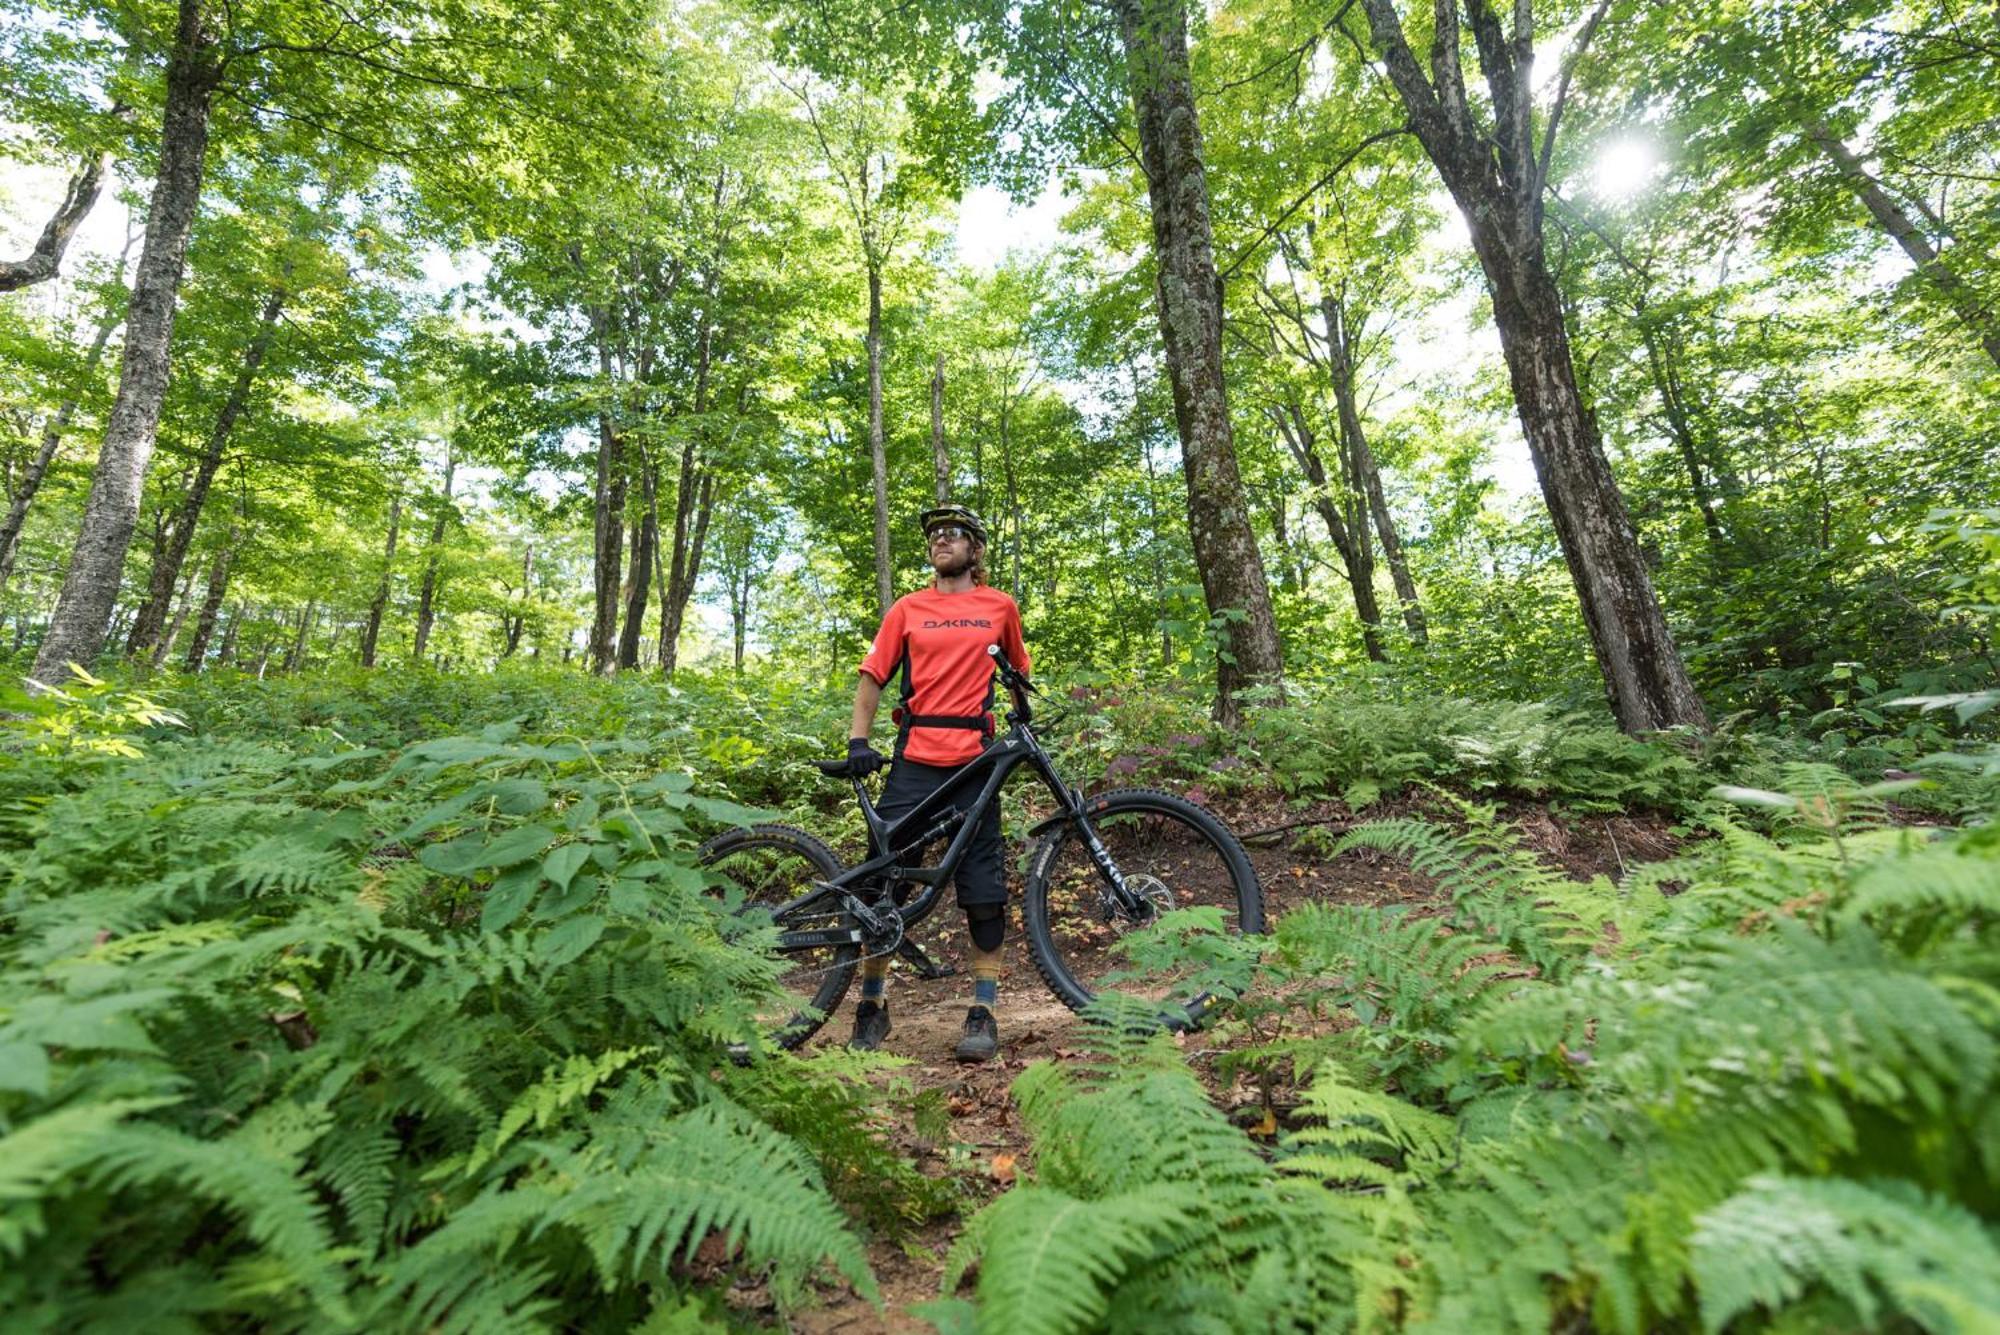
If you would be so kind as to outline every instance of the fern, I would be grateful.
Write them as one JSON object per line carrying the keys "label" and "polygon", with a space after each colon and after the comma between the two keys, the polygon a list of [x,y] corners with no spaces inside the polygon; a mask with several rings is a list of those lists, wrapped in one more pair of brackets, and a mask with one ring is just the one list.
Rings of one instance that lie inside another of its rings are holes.
{"label": "fern", "polygon": [[1551,978],[1561,978],[1593,941],[1578,934],[1574,917],[1560,907],[1574,892],[1566,878],[1545,866],[1511,828],[1499,823],[1491,806],[1453,802],[1468,828],[1456,834],[1416,818],[1377,822],[1350,831],[1336,847],[1336,855],[1359,847],[1407,859],[1417,872],[1435,879],[1454,907],[1453,924],[1504,947]]}
{"label": "fern", "polygon": [[1706,1329],[1718,1332],[1752,1307],[1775,1312],[1798,1301],[1814,1285],[1822,1286],[1843,1302],[1859,1326],[1877,1327],[1888,1314],[1905,1317],[1934,1332],[1987,1331],[2000,1319],[2000,1244],[1970,1211],[1899,1181],[1859,1182],[1760,1175],[1745,1182],[1744,1189],[1699,1217],[1693,1239],[1693,1271],[1702,1295],[1701,1316]]}

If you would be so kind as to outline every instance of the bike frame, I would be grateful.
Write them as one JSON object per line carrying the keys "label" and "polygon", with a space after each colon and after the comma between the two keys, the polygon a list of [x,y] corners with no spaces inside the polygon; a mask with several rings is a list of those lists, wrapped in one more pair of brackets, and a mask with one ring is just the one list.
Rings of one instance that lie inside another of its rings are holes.
{"label": "bike frame", "polygon": [[[965,856],[975,832],[1009,775],[1025,764],[1058,800],[1060,811],[1041,824],[1045,827],[1066,820],[1075,823],[1117,904],[1133,912],[1143,911],[1088,821],[1081,791],[1064,783],[1026,718],[1018,712],[1008,714],[1009,728],[908,813],[891,823],[878,815],[860,778],[852,781],[876,854],[772,911],[773,920],[781,924],[828,900],[843,911],[866,883],[876,879],[885,889],[900,881],[914,881],[925,888],[909,905],[874,905],[875,914],[894,914],[906,929],[927,917]],[[781,932],[776,949],[790,951],[869,942],[868,930],[857,928]],[[952,838],[941,859],[933,866],[907,866],[901,861],[949,833]],[[970,807],[959,805],[968,790],[978,788]]]}

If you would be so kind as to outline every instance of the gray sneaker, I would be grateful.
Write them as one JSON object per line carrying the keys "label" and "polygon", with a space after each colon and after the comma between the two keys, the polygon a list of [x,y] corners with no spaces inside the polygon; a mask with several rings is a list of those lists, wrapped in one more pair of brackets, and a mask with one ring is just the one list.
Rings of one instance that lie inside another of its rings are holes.
{"label": "gray sneaker", "polygon": [[968,1010],[963,1035],[955,1050],[955,1058],[962,1062],[975,1063],[988,1061],[998,1054],[999,1044],[996,1021],[990,1011],[985,1006],[975,1005]]}
{"label": "gray sneaker", "polygon": [[891,1031],[890,1017],[884,1004],[871,1000],[860,1002],[855,1012],[853,1034],[848,1044],[849,1048],[870,1051],[878,1050]]}

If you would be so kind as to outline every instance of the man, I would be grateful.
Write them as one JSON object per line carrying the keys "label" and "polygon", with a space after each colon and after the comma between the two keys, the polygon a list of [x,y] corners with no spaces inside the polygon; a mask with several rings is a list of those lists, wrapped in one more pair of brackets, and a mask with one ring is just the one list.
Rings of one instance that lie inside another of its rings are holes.
{"label": "man", "polygon": [[[994,669],[987,649],[996,644],[1020,672],[1030,667],[1014,599],[985,584],[986,528],[977,514],[962,506],[945,506],[923,512],[921,523],[934,576],[932,587],[909,594],[892,605],[860,670],[847,755],[854,772],[865,776],[887,763],[868,741],[883,690],[899,673],[904,680],[893,763],[877,810],[891,820],[909,812],[981,752],[993,733]],[[999,813],[995,803],[977,828],[954,878],[958,904],[967,914],[974,997],[955,1054],[960,1061],[983,1062],[997,1054],[998,976],[1007,897]],[[889,956],[865,960],[851,1046],[875,1050],[891,1031],[885,993]]]}

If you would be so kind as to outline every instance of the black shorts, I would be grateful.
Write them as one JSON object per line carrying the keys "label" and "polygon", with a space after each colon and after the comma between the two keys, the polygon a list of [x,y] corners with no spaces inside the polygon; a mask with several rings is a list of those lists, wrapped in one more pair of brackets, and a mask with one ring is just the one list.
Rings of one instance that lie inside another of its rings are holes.
{"label": "black shorts", "polygon": [[[975,830],[953,880],[960,907],[1005,903],[1007,898],[1002,833],[998,801],[994,801]],[[890,822],[909,812],[960,772],[957,768],[926,765],[906,759],[894,760],[876,811]],[[963,801],[969,805],[978,796],[978,783],[986,777],[983,773],[967,784]]]}

